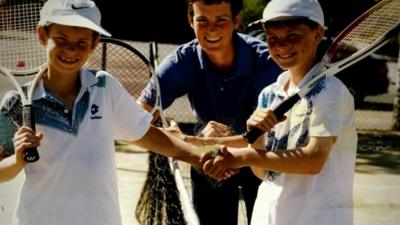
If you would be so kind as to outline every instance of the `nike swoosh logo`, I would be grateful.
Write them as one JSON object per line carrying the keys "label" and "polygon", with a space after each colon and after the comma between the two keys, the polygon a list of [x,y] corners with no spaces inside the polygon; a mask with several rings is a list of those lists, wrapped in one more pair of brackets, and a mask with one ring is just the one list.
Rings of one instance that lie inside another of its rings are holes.
{"label": "nike swoosh logo", "polygon": [[90,8],[88,6],[78,7],[72,4],[72,9],[77,10],[81,9]]}

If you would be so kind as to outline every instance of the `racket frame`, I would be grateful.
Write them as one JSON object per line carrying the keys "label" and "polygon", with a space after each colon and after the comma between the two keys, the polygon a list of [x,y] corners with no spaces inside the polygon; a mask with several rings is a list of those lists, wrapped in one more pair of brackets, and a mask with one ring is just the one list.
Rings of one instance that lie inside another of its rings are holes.
{"label": "racket frame", "polygon": [[[1,32],[5,35],[5,41],[14,38],[21,41],[4,50],[5,55],[1,62],[7,65],[6,67],[0,65],[0,73],[6,77],[14,86],[21,99],[22,107],[22,117],[23,125],[31,128],[35,132],[35,125],[33,108],[32,103],[32,99],[35,89],[47,67],[46,65],[39,65],[46,62],[45,54],[39,42],[35,39],[36,35],[36,28],[39,17],[39,13],[45,1],[43,0],[37,0],[39,1],[25,2],[10,1],[0,7],[2,9],[9,11],[6,16],[10,17],[6,20]],[[28,68],[15,68],[9,65],[7,59],[15,60],[14,56],[22,56],[27,56],[23,60],[27,62],[35,61],[35,63],[28,63]],[[32,148],[24,150],[23,156],[24,160],[29,163],[39,160],[39,155],[36,148]],[[21,86],[17,81],[15,77],[27,77],[30,76],[35,76],[31,82],[29,89],[26,94]],[[26,33],[26,36],[21,37],[22,33]]]}
{"label": "racket frame", "polygon": [[[34,78],[31,82],[27,95],[23,90],[19,83],[17,81],[14,76],[32,76],[35,71],[33,68],[29,74],[23,74],[21,73],[15,74],[7,68],[0,66],[0,73],[8,79],[13,85],[21,99],[22,107],[22,118],[23,126],[26,126],[30,128],[35,132],[36,130],[32,100],[35,90],[43,75],[43,74],[47,72],[47,64],[43,64],[39,69],[36,69],[36,76]],[[26,162],[30,163],[38,161],[40,157],[37,148],[30,148],[24,150],[23,157]]]}

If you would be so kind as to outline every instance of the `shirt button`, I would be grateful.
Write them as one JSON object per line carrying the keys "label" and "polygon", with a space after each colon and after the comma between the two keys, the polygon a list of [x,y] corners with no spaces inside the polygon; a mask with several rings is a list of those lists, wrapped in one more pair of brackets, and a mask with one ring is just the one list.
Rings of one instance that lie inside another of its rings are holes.
{"label": "shirt button", "polygon": [[69,113],[69,110],[68,109],[64,109],[64,113],[67,114]]}

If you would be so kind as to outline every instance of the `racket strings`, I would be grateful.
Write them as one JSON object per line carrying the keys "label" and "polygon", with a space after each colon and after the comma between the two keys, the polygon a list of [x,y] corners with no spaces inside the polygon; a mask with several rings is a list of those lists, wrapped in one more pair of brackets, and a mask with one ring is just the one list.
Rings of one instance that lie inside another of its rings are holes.
{"label": "racket strings", "polygon": [[26,1],[15,3],[15,1],[9,1],[8,5],[4,5],[0,7],[0,65],[9,69],[13,73],[23,73],[27,71],[30,71],[39,67],[46,61],[46,56],[37,38],[36,31],[37,24],[39,20],[39,13],[42,6],[42,1],[32,2]]}
{"label": "racket strings", "polygon": [[365,14],[356,22],[350,25],[349,30],[347,30],[339,36],[329,51],[331,56],[330,62],[335,62],[362,50],[368,47],[390,31],[400,23],[400,0],[384,0],[379,4],[370,12]]}
{"label": "racket strings", "polygon": [[139,56],[131,51],[121,46],[115,44],[109,43],[101,43],[96,49],[90,56],[86,65],[88,68],[101,70],[105,70],[111,74],[118,79],[128,92],[136,99],[139,97],[141,92],[146,86],[150,77],[150,73],[148,63]]}

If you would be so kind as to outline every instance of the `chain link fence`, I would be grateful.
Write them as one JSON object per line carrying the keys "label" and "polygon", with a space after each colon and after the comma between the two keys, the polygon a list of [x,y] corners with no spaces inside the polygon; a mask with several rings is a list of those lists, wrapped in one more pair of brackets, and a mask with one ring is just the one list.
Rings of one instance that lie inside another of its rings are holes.
{"label": "chain link fence", "polygon": [[374,96],[367,96],[365,99],[365,106],[361,109],[356,109],[356,124],[358,129],[365,130],[392,130],[396,122],[395,111],[393,106],[398,88],[397,88],[399,76],[398,66],[396,62],[392,61],[388,61],[387,63],[389,70],[388,74],[390,81],[387,93],[382,94]]}
{"label": "chain link fence", "polygon": [[[363,99],[362,103],[357,103],[356,114],[356,126],[358,130],[373,130],[388,131],[394,129],[397,119],[395,113],[395,109],[393,105],[397,93],[399,89],[399,78],[400,74],[399,63],[397,63],[396,59],[385,58],[387,69],[387,75],[388,79],[387,90],[385,93],[374,95],[366,95]],[[196,122],[196,119],[190,108],[190,105],[186,96],[184,96],[176,100],[166,111],[166,115],[181,123],[192,123]],[[163,59],[177,47],[178,45],[157,43],[157,47],[158,53],[156,59],[160,64]],[[150,58],[150,43],[146,42],[141,42],[127,41],[133,46],[141,52],[147,57]],[[374,85],[372,84],[366,84],[364,80],[357,80],[362,85]]]}

